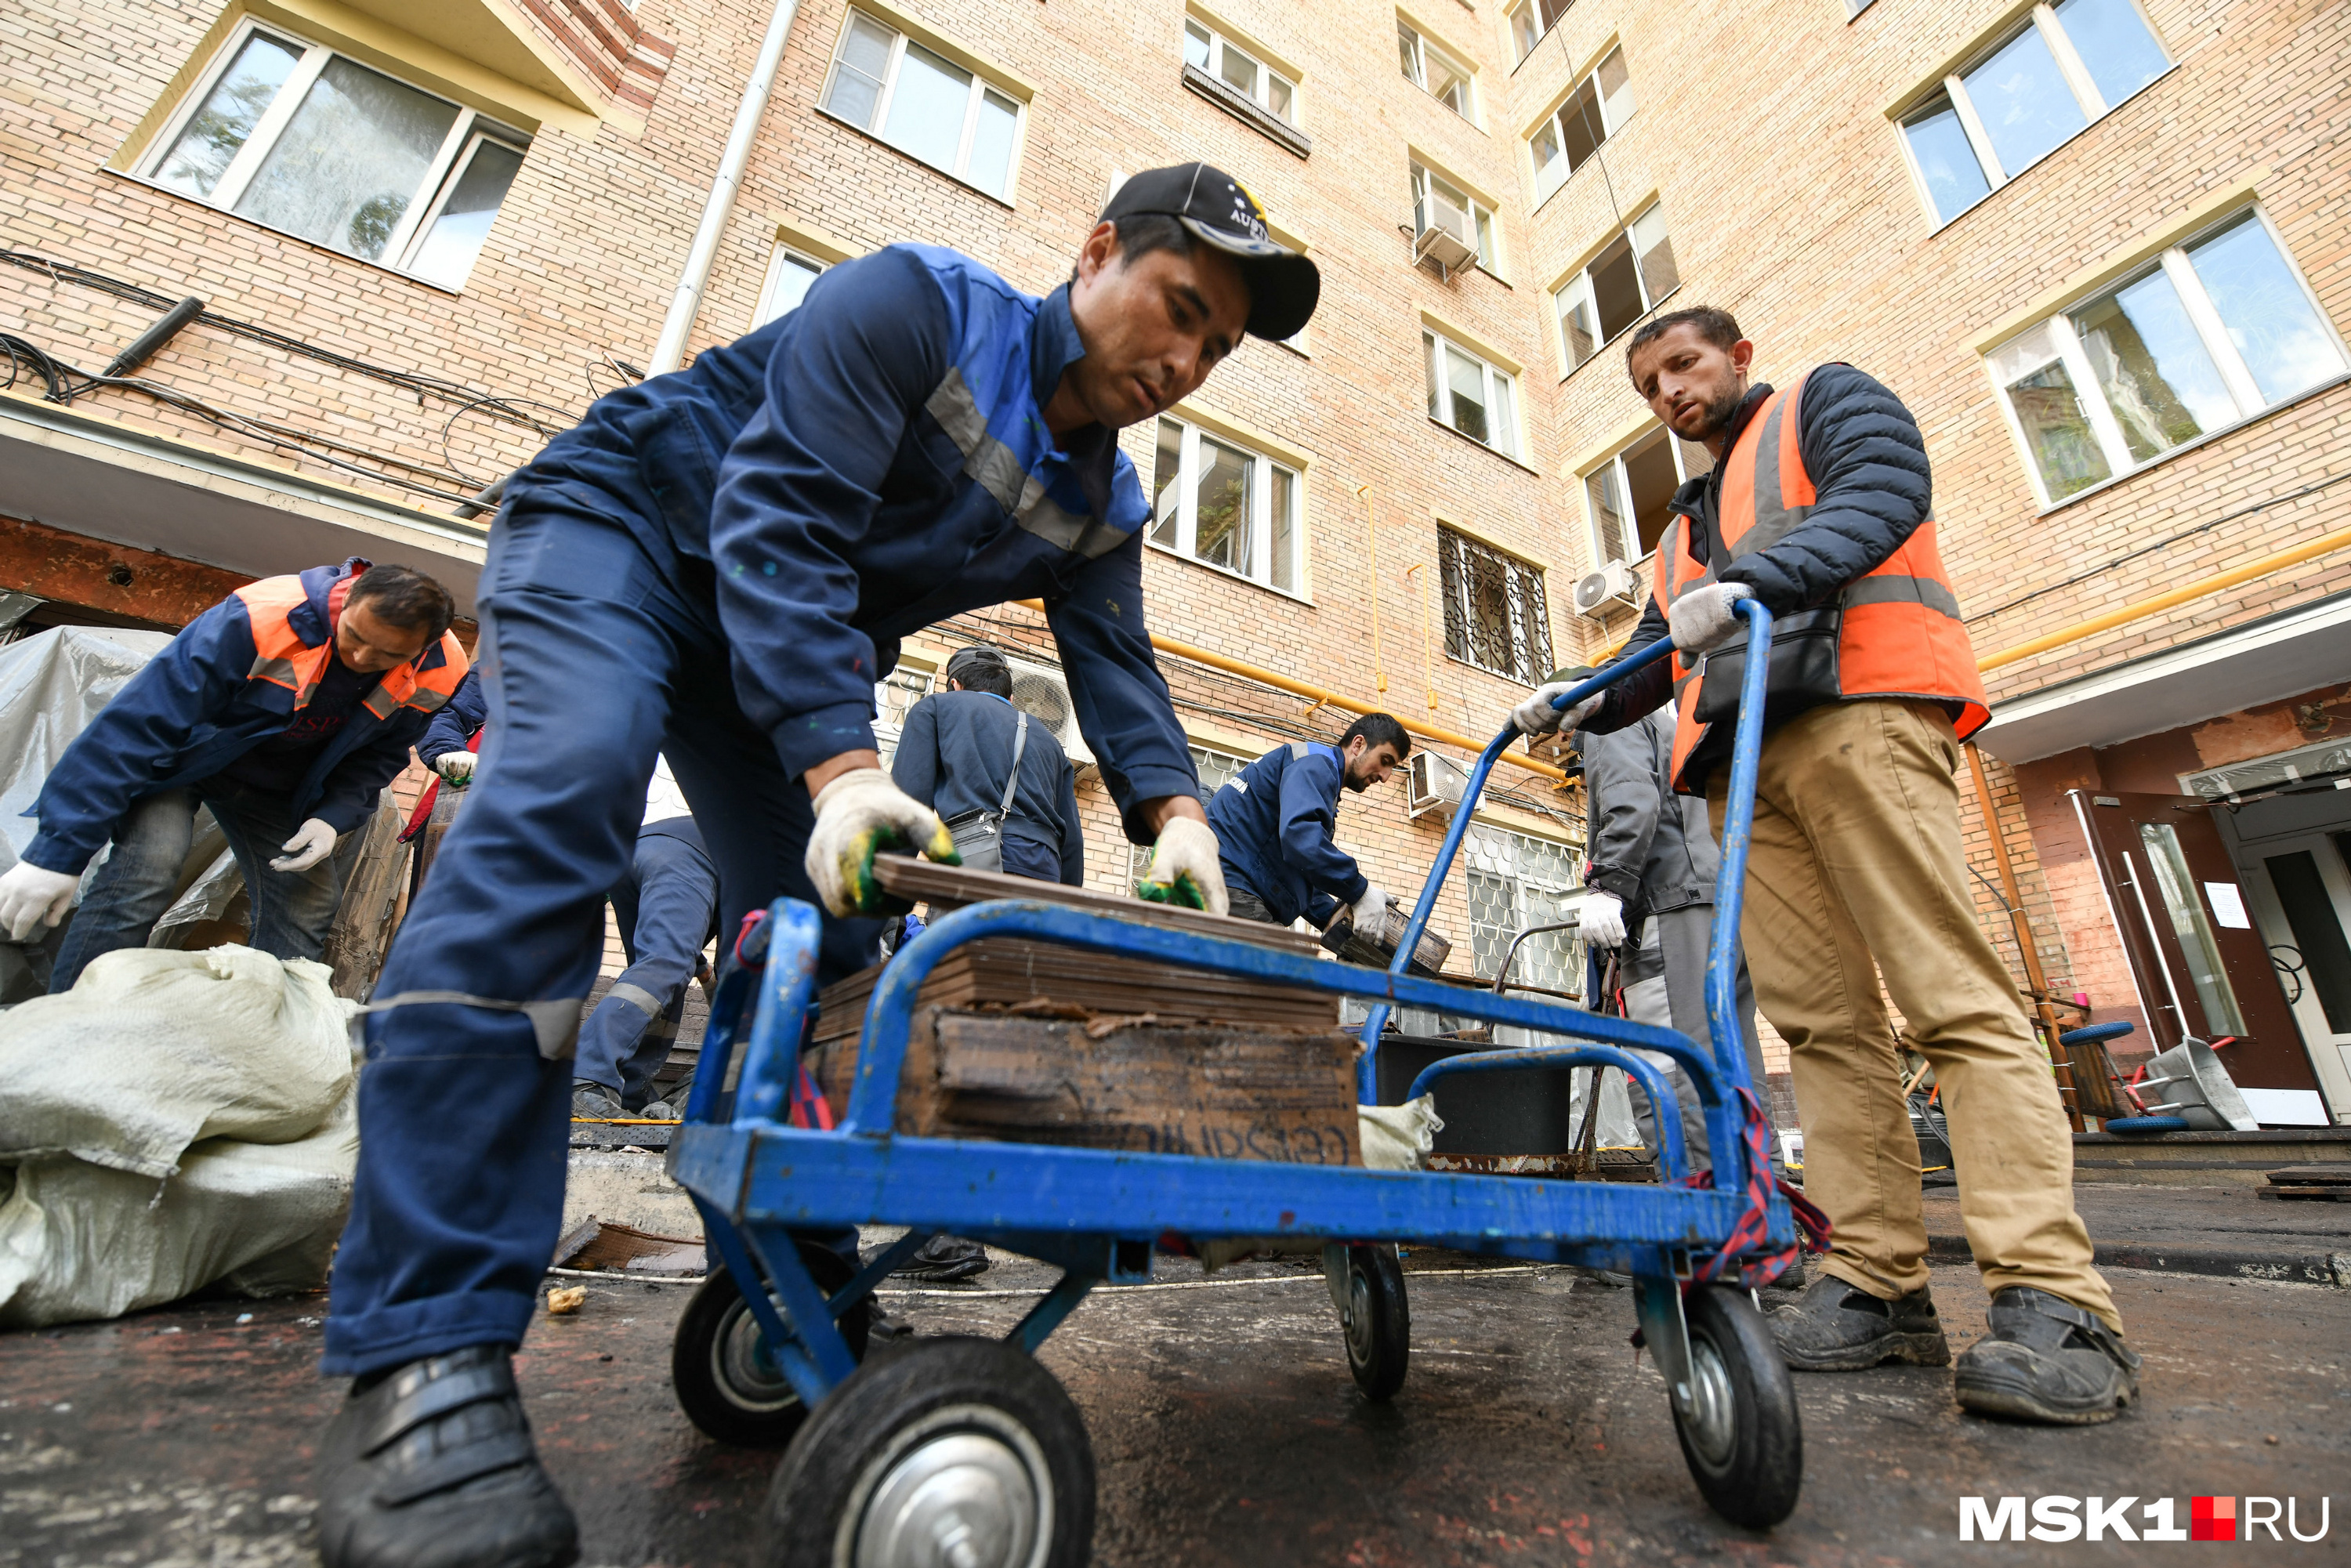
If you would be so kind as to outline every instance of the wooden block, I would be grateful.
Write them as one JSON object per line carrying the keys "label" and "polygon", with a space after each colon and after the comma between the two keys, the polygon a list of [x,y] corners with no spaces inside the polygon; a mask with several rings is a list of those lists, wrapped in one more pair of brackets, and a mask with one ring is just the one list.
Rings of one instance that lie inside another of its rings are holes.
{"label": "wooden block", "polygon": [[1319,951],[1315,937],[1290,928],[1154,903],[1133,897],[960,867],[898,855],[884,855],[875,860],[875,879],[886,892],[915,903],[947,910],[974,903],[1009,899],[1038,901],[1111,915],[1138,923],[1193,932],[1310,956]]}
{"label": "wooden block", "polygon": [[[895,1129],[914,1135],[1045,1144],[1303,1164],[1361,1165],[1355,1100],[1356,1039],[1340,1030],[1168,1023],[1108,1015],[1064,1019],[924,1007],[915,1015],[895,1108]],[[844,1113],[859,1052],[856,1040],[843,1036],[811,1048],[805,1060],[838,1117]]]}

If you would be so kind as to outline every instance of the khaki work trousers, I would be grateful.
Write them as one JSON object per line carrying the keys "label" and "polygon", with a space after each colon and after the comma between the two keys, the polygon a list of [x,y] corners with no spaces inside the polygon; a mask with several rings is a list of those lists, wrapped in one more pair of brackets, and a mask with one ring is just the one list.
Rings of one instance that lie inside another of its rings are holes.
{"label": "khaki work trousers", "polygon": [[[2045,1051],[2027,1025],[2014,979],[1976,922],[1960,839],[1954,726],[1938,704],[1871,698],[1821,706],[1775,728],[1763,744],[1741,931],[1761,1009],[1787,1040],[1804,1142],[1805,1193],[1834,1223],[1825,1272],[1885,1300],[1927,1286],[1918,1147],[1907,1113],[1888,994],[1900,1011],[1910,1043],[1933,1065],[1953,1149],[1965,1232],[1988,1289],[2034,1286],[2092,1312],[2119,1331],[2119,1320],[2072,1199],[2072,1143]],[[1715,823],[1722,822],[1729,767],[1717,767],[1709,789]]]}

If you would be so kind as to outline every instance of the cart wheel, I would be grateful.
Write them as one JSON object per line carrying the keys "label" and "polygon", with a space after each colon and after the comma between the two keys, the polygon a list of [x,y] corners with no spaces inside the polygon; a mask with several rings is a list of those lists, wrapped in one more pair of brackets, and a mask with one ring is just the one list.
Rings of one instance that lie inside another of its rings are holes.
{"label": "cart wheel", "polygon": [[[786,1445],[808,1416],[803,1404],[773,1359],[761,1331],[730,1273],[721,1267],[711,1271],[687,1306],[673,1338],[672,1378],[679,1404],[697,1429],[719,1442],[740,1447],[772,1448]],[[848,1262],[830,1248],[811,1242],[799,1244],[799,1258],[819,1287],[830,1295],[845,1286],[852,1276]],[[871,1298],[853,1305],[837,1323],[852,1354],[862,1360],[866,1353],[872,1320]]]}
{"label": "cart wheel", "polygon": [[1342,1318],[1350,1370],[1367,1398],[1384,1403],[1401,1387],[1407,1369],[1410,1342],[1410,1315],[1405,1283],[1395,1247],[1389,1244],[1350,1246],[1347,1251],[1346,1306]]}
{"label": "cart wheel", "polygon": [[1768,1327],[1746,1291],[1711,1284],[1690,1291],[1684,1302],[1692,1366],[1692,1412],[1676,1411],[1676,1429],[1687,1464],[1706,1500],[1727,1520],[1750,1528],[1766,1529],[1784,1520],[1796,1506],[1802,1475],[1802,1445],[1799,1416],[1791,1378]]}
{"label": "cart wheel", "polygon": [[826,1401],[779,1464],[769,1492],[763,1563],[778,1568],[1076,1568],[1090,1558],[1095,1496],[1094,1458],[1080,1415],[1058,1382],[1019,1348],[994,1340],[946,1337],[916,1341],[861,1368]]}

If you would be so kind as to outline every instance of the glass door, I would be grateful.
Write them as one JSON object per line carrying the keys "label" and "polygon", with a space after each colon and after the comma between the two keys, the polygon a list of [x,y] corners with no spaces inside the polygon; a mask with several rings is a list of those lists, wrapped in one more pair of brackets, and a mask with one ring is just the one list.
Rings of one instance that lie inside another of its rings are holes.
{"label": "glass door", "polygon": [[2275,971],[2318,1071],[2326,1097],[2338,1120],[2351,1113],[2351,831],[2335,830],[2260,841],[2241,850],[2241,860],[2250,868],[2247,888]]}

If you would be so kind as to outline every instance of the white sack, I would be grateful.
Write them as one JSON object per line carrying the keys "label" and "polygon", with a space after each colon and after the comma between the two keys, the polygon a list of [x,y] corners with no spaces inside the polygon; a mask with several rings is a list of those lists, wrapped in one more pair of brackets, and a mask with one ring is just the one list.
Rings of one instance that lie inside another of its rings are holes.
{"label": "white sack", "polygon": [[327,966],[304,960],[286,961],[231,944],[194,954],[148,948],[119,950],[92,961],[70,993],[29,1000],[0,1014],[0,1165],[55,1153],[154,1179],[172,1176],[192,1144],[224,1137],[262,1144],[287,1144],[316,1132],[349,1090],[353,1071],[347,1027],[356,1005],[332,995]]}
{"label": "white sack", "polygon": [[1433,1147],[1433,1135],[1445,1125],[1435,1110],[1433,1094],[1425,1094],[1400,1106],[1359,1105],[1359,1130],[1364,1166],[1373,1169],[1419,1170]]}

